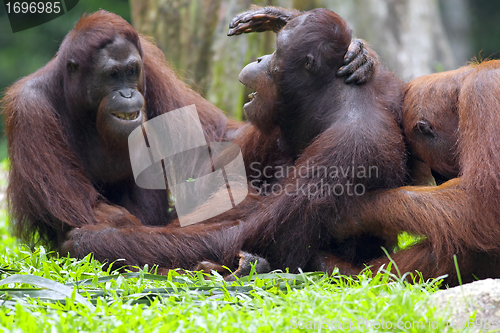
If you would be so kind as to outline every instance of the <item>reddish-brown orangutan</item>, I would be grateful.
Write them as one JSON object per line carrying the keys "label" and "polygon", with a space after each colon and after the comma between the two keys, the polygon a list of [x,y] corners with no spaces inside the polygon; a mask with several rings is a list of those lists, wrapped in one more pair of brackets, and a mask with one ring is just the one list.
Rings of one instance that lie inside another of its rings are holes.
{"label": "reddish-brown orangutan", "polygon": [[[183,230],[171,223],[175,217],[167,192],[143,189],[134,184],[128,149],[128,136],[134,128],[162,113],[192,104],[196,105],[207,141],[219,141],[234,134],[240,125],[228,120],[221,111],[183,84],[168,66],[161,51],[149,41],[141,36],[121,17],[103,10],[82,18],[64,40],[56,56],[45,66],[29,76],[20,80],[7,90],[3,103],[11,166],[8,191],[9,207],[16,235],[26,241],[38,240],[60,250],[64,255],[68,252],[79,258],[92,252],[97,259],[113,261],[122,258],[131,265],[158,264],[164,267],[187,266],[187,262],[195,262],[211,253],[209,245],[200,244],[199,237],[213,228],[220,228],[221,224],[199,225]],[[267,149],[266,137],[256,137],[263,150]],[[181,251],[183,245],[190,251]],[[153,226],[165,226],[165,230]]]}
{"label": "reddish-brown orangutan", "polygon": [[[135,184],[129,158],[127,139],[132,130],[146,121],[166,112],[195,103],[207,142],[234,139],[241,147],[247,165],[255,161],[264,166],[287,164],[289,160],[282,151],[275,135],[263,135],[251,125],[230,121],[215,107],[190,89],[175,76],[160,50],[147,39],[141,36],[124,20],[115,14],[100,11],[80,19],[64,40],[56,56],[45,66],[29,76],[20,80],[7,90],[3,102],[11,166],[8,191],[9,208],[15,232],[24,241],[38,241],[80,258],[92,252],[98,260],[111,262],[118,259],[126,259],[120,263],[133,265],[156,264],[165,268],[191,268],[202,260],[233,260],[239,249],[230,240],[214,232],[233,225],[239,216],[225,221],[201,223],[180,229],[166,191],[142,189]],[[347,59],[364,52],[359,43],[354,43]],[[341,74],[350,74],[357,64],[349,64]],[[355,72],[352,80],[362,80]]]}
{"label": "reddish-brown orangutan", "polygon": [[[403,231],[426,236],[426,241],[409,249],[391,255],[401,272],[420,271],[426,279],[448,274],[446,284],[455,285],[459,282],[453,256],[457,256],[458,267],[463,282],[490,277],[500,277],[500,247],[498,241],[500,234],[500,144],[497,139],[500,123],[499,112],[500,102],[495,87],[500,86],[500,61],[488,61],[480,64],[463,67],[458,70],[420,77],[407,84],[403,113],[403,121],[405,133],[409,140],[412,153],[431,167],[437,179],[445,182],[436,187],[404,187],[392,190],[373,192],[363,198],[353,212],[351,222],[360,227],[359,231],[389,233]],[[388,264],[389,259],[377,259],[370,263],[375,271],[382,264]]]}
{"label": "reddish-brown orangutan", "polygon": [[[446,283],[452,285],[458,284],[458,277],[453,258],[456,254],[463,283],[477,278],[500,277],[500,248],[498,244],[500,212],[500,144],[496,138],[500,121],[497,111],[500,107],[500,103],[495,88],[500,85],[500,61],[488,61],[481,64],[463,67],[458,70],[425,76],[413,80],[406,86],[402,122],[409,147],[410,158],[427,163],[440,186],[434,187],[404,187],[396,189],[372,191],[358,200],[345,217],[344,223],[337,223],[337,231],[341,234],[351,233],[355,234],[364,233],[377,235],[383,239],[401,231],[427,236],[425,241],[409,249],[391,255],[401,272],[420,271],[426,279],[447,274]],[[231,25],[237,29],[229,34],[255,31],[277,30],[300,13],[296,12],[284,12],[278,8],[258,8],[237,17]],[[351,265],[347,265],[332,254],[321,253],[315,260],[319,267],[331,272],[337,265],[346,274],[358,273],[363,267],[355,268]],[[389,258],[373,260],[370,264],[374,270],[389,263]],[[352,61],[361,64],[372,55],[368,52]],[[374,57],[375,73],[379,65]]]}
{"label": "reddish-brown orangutan", "polygon": [[[383,254],[381,246],[391,248],[397,243],[397,232],[377,237],[373,233],[353,232],[356,226],[349,227],[347,219],[363,196],[377,189],[394,188],[403,184],[406,175],[404,142],[399,125],[404,83],[383,67],[378,67],[369,81],[362,85],[345,85],[335,74],[342,65],[342,60],[351,39],[351,31],[346,22],[336,14],[326,9],[316,9],[303,13],[291,12],[278,8],[256,8],[237,17],[231,25],[230,35],[264,29],[278,31],[275,53],[263,57],[245,67],[240,74],[240,81],[253,90],[251,101],[244,106],[248,119],[265,134],[279,130],[281,147],[295,160],[293,166],[286,169],[283,181],[268,188],[267,196],[256,205],[253,213],[238,227],[227,230],[239,234],[242,250],[267,258],[272,268],[289,269],[294,273],[300,268],[318,268],[312,260],[322,251],[326,251],[348,266],[360,264]],[[288,17],[287,25],[275,25],[276,17]],[[249,23],[267,21],[265,26]],[[262,176],[257,169],[252,175]],[[274,16],[269,19],[269,10]]]}

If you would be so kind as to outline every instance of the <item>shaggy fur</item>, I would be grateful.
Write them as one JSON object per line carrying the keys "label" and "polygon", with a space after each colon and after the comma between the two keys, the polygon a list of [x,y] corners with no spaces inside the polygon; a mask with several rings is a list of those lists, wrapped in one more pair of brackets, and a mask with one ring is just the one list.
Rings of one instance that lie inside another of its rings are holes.
{"label": "shaggy fur", "polygon": [[[500,277],[500,247],[499,243],[500,199],[500,142],[496,139],[500,122],[500,100],[495,88],[500,86],[500,61],[488,61],[477,65],[472,65],[453,71],[425,76],[410,82],[407,86],[403,113],[405,132],[414,146],[424,149],[413,149],[421,159],[446,178],[458,176],[437,187],[406,187],[385,191],[376,191],[362,200],[353,212],[352,218],[363,232],[376,232],[380,235],[397,231],[403,231],[426,236],[427,240],[412,248],[392,255],[401,272],[419,270],[426,279],[448,274],[447,283],[451,285],[459,284],[453,257],[456,253],[463,282],[470,282],[477,278]],[[371,263],[375,270],[390,261],[386,259],[377,259]],[[417,122],[422,120],[429,122],[423,136]]]}

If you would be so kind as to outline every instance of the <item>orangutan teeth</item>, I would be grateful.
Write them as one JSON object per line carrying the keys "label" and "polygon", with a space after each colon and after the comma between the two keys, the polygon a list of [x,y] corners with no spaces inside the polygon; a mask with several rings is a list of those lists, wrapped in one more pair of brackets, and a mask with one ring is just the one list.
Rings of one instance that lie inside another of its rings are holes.
{"label": "orangutan teeth", "polygon": [[251,101],[252,100],[256,97],[257,92],[254,92],[250,94],[249,93],[248,97]]}
{"label": "orangutan teeth", "polygon": [[137,112],[124,113],[120,113],[116,112],[110,113],[115,117],[124,120],[134,120],[138,118],[140,113],[140,111],[136,111]]}

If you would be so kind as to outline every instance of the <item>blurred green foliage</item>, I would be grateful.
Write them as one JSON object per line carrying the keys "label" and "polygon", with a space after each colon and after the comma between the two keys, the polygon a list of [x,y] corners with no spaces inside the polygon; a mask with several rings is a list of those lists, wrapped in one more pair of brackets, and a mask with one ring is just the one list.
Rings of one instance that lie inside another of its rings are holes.
{"label": "blurred green foliage", "polygon": [[496,0],[470,0],[470,2],[472,25],[471,29],[472,43],[474,54],[480,59],[500,59],[500,1]]}

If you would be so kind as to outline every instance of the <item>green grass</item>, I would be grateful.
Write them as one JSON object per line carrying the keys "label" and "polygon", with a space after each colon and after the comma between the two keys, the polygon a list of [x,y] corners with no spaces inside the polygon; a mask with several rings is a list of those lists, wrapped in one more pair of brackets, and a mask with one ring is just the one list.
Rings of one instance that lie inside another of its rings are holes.
{"label": "green grass", "polygon": [[[63,257],[39,247],[32,250],[17,243],[8,230],[8,218],[3,204],[0,214],[0,278],[12,283],[0,285],[0,330],[10,332],[259,332],[305,331],[310,332],[447,332],[446,321],[428,302],[428,298],[436,289],[440,281],[419,282],[411,285],[385,272],[372,276],[368,273],[352,278],[316,273],[295,274],[277,273],[251,276],[229,285],[219,276],[211,276],[208,281],[201,273],[179,274],[172,271],[169,276],[153,275],[155,269],[146,267],[138,272],[119,275],[110,268],[103,272],[101,264],[89,256],[82,260]],[[407,236],[401,243],[412,243]],[[343,324],[345,329],[339,329],[338,324]]]}

